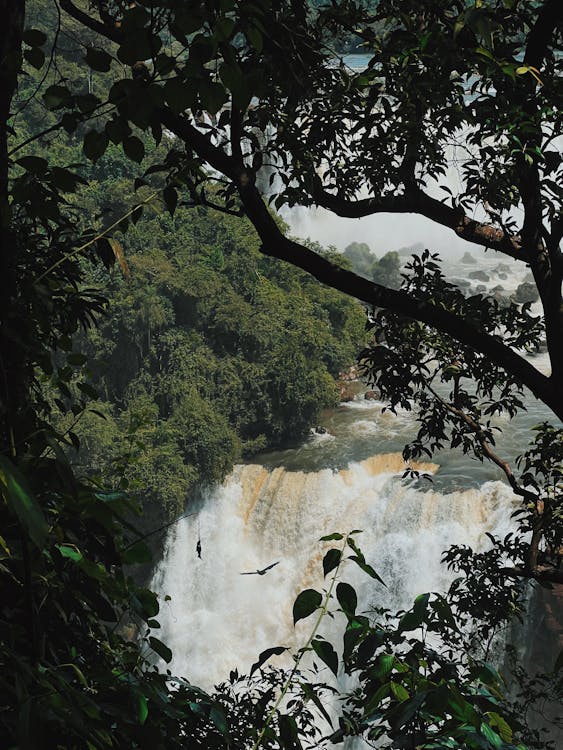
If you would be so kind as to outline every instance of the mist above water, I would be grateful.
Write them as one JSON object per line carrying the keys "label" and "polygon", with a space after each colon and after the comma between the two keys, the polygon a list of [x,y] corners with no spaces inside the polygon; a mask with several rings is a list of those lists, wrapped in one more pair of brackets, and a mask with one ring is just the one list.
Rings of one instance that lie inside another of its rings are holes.
{"label": "mist above water", "polygon": [[412,214],[378,214],[357,219],[339,217],[322,208],[308,208],[298,207],[284,213],[284,219],[289,225],[293,235],[315,241],[326,247],[333,246],[342,252],[350,242],[365,242],[377,256],[419,243],[433,252],[439,252],[444,259],[457,260],[468,250],[478,259],[486,255],[483,249],[460,238],[450,229],[437,224],[426,218]]}

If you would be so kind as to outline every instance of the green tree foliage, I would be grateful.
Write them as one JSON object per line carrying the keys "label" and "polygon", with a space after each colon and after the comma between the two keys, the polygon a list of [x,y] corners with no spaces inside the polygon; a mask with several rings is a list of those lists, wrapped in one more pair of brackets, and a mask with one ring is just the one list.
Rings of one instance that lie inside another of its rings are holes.
{"label": "green tree foliage", "polygon": [[[302,436],[317,420],[320,410],[336,403],[337,395],[332,377],[351,365],[365,340],[362,308],[329,288],[319,288],[307,275],[292,268],[283,269],[263,255],[251,226],[235,217],[212,213],[203,206],[194,211],[189,200],[179,200],[175,189],[156,193],[140,178],[132,191],[130,155],[110,140],[93,165],[79,167],[89,184],[76,183],[68,176],[56,187],[68,192],[80,184],[79,203],[86,216],[78,223],[88,233],[119,221],[112,235],[126,259],[126,275],[114,273],[109,284],[95,265],[87,271],[92,284],[104,284],[112,309],[79,344],[88,356],[92,383],[102,397],[95,407],[106,416],[103,424],[91,411],[76,425],[76,434],[86,447],[75,461],[81,473],[108,481],[119,464],[118,477],[128,480],[130,489],[143,496],[146,512],[143,525],[156,527],[161,510],[167,519],[181,512],[188,492],[196,483],[220,481],[240,456]],[[81,108],[86,111],[111,83],[108,58],[89,31],[70,18],[61,29],[63,41],[56,51],[56,65],[44,73],[31,68],[17,95],[22,138],[57,122],[64,92],[58,81],[62,75],[66,89],[75,91]],[[58,174],[69,163],[83,161],[82,147],[88,129],[81,125],[73,135],[57,128],[50,136],[51,164]],[[47,30],[58,24],[55,5],[31,3],[27,23]],[[115,263],[114,250],[102,241],[92,245],[106,265]],[[121,437],[133,424],[138,433],[133,454]],[[168,155],[165,142],[148,157],[155,166]],[[121,220],[135,202],[148,199],[143,211]],[[32,143],[31,151],[43,152],[43,144]],[[124,456],[136,458],[126,466]]]}
{"label": "green tree foliage", "polygon": [[399,288],[401,284],[401,260],[398,252],[393,251],[385,254],[380,258],[375,257],[366,243],[362,243],[352,242],[344,249],[344,255],[349,259],[352,268],[355,272],[372,280],[379,284],[395,289]]}
{"label": "green tree foliage", "polygon": [[[88,447],[77,456],[86,474],[100,466],[111,467],[123,450],[120,438],[126,423],[136,422],[143,447],[135,464],[125,471],[131,489],[142,493],[155,512],[164,507],[168,516],[182,511],[187,489],[200,481],[211,483],[222,480],[236,458],[261,448],[300,438],[317,420],[319,411],[338,402],[333,377],[351,364],[364,339],[364,317],[360,306],[329,289],[320,288],[303,273],[289,267],[280,273],[276,263],[259,253],[256,240],[248,225],[233,217],[219,215],[212,220],[207,210],[178,207],[173,218],[156,202],[122,239],[131,275],[113,274],[109,291],[111,310],[84,342],[83,349],[88,354],[93,381],[105,401],[97,406],[110,415],[102,442],[97,439],[100,428],[92,415],[76,427]],[[112,187],[111,180],[93,188],[96,195]],[[169,480],[162,483],[161,464]]]}

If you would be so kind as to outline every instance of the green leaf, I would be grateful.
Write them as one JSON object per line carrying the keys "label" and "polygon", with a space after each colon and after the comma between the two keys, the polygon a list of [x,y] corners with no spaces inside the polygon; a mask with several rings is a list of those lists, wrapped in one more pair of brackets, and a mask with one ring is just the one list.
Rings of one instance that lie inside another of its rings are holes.
{"label": "green leaf", "polygon": [[[133,31],[130,25],[130,33],[126,34],[123,42],[117,52],[118,59],[125,64],[133,66],[137,62],[151,59],[156,56],[162,46],[162,41],[156,33],[152,34],[149,29],[136,27]],[[130,11],[127,15],[131,15]]]}
{"label": "green leaf", "polygon": [[92,47],[87,49],[85,57],[86,62],[91,69],[101,72],[109,72],[111,67],[112,57],[104,50]]}
{"label": "green leaf", "polygon": [[41,157],[33,156],[29,155],[21,158],[16,161],[16,163],[32,174],[39,176],[43,175],[46,173],[48,166],[47,160]]}
{"label": "green leaf", "polygon": [[131,129],[129,124],[123,117],[115,117],[106,123],[105,129],[111,141],[116,144],[120,143],[131,134]]}
{"label": "green leaf", "polygon": [[9,547],[6,541],[3,536],[0,535],[0,548],[2,548],[6,554],[7,556],[11,556],[11,552]]}
{"label": "green leaf", "polygon": [[279,741],[280,747],[284,750],[300,750],[302,746],[299,740],[297,725],[295,719],[291,716],[280,712],[278,715]]}
{"label": "green leaf", "polygon": [[504,743],[501,738],[490,726],[483,722],[481,725],[480,730],[482,734],[489,742],[494,748],[502,748]]}
{"label": "green leaf", "polygon": [[415,599],[414,606],[413,608],[415,612],[425,611],[428,605],[430,597],[430,593],[424,593],[419,595]]}
{"label": "green leaf", "polygon": [[341,534],[339,533],[334,533],[321,537],[319,541],[326,541],[341,540],[345,537]]}
{"label": "green leaf", "polygon": [[447,697],[447,704],[451,710],[452,714],[463,721],[478,727],[479,725],[479,718],[477,713],[473,707],[462,695],[455,685],[450,685]]}
{"label": "green leaf", "polygon": [[163,199],[165,203],[170,214],[173,216],[175,212],[177,206],[178,200],[178,194],[176,190],[173,186],[169,185],[164,188],[163,193]]}
{"label": "green leaf", "polygon": [[401,618],[399,622],[398,628],[398,632],[412,631],[420,627],[424,619],[424,611],[415,612],[417,611],[411,611],[404,614]]}
{"label": "green leaf", "polygon": [[383,631],[377,631],[369,634],[366,637],[361,643],[358,648],[358,664],[363,667],[374,655],[378,647],[382,645],[384,641],[384,635]]}
{"label": "green leaf", "polygon": [[94,110],[101,102],[99,98],[94,95],[90,93],[75,95],[74,99],[79,109],[82,113],[91,114]]}
{"label": "green leaf", "polygon": [[316,639],[311,642],[312,648],[319,657],[331,670],[337,677],[338,671],[338,657],[332,645],[324,640]]}
{"label": "green leaf", "polygon": [[263,37],[261,33],[257,28],[253,27],[249,27],[245,32],[247,38],[249,42],[259,54],[263,48]]}
{"label": "green leaf", "polygon": [[306,618],[316,610],[322,604],[322,597],[320,593],[312,589],[308,589],[301,592],[296,599],[293,608],[293,619],[295,624],[300,620]]}
{"label": "green leaf", "polygon": [[217,40],[221,42],[228,40],[234,30],[235,24],[234,20],[226,17],[222,17],[217,20],[214,30],[214,35]]}
{"label": "green leaf", "polygon": [[80,550],[74,545],[61,545],[57,544],[59,545],[55,545],[63,557],[73,560],[74,562],[78,562],[82,560],[83,556]]}
{"label": "green leaf", "polygon": [[136,593],[136,598],[140,609],[139,614],[148,619],[155,617],[159,611],[159,603],[156,594],[148,589],[139,589]]}
{"label": "green leaf", "polygon": [[138,163],[140,163],[144,157],[145,153],[144,143],[136,136],[130,136],[125,138],[122,143],[125,154],[132,160]]}
{"label": "green leaf", "polygon": [[372,578],[380,582],[383,586],[387,588],[386,584],[380,576],[376,572],[371,565],[365,562],[363,558],[356,555],[352,555],[348,558],[353,561],[366,573]]}
{"label": "green leaf", "polygon": [[76,352],[72,352],[67,357],[67,362],[72,365],[77,366],[81,366],[87,362],[87,358],[84,354]]}
{"label": "green leaf", "polygon": [[176,62],[175,58],[165,53],[160,53],[157,57],[155,61],[155,71],[164,76],[170,74],[174,69]]}
{"label": "green leaf", "polygon": [[354,616],[357,606],[357,595],[353,587],[349,584],[345,582],[341,582],[337,584],[336,591],[337,600],[345,614],[350,617]]}
{"label": "green leaf", "polygon": [[508,743],[512,742],[513,737],[513,733],[511,728],[504,718],[495,712],[489,712],[487,715],[490,725],[497,728],[499,734],[503,741]]}
{"label": "green leaf", "polygon": [[315,691],[314,686],[307,683],[299,683],[302,689],[306,699],[311,700],[320,712],[323,717],[331,727],[333,726],[332,721],[321,700]]}
{"label": "green leaf", "polygon": [[44,45],[47,40],[47,36],[44,32],[37,29],[29,28],[24,30],[22,37],[23,42],[28,45],[32,47],[40,47]]}
{"label": "green leaf", "polygon": [[[94,590],[89,593],[88,598],[89,598],[93,609],[102,621],[111,622],[117,622],[119,617],[109,600],[104,596]],[[80,567],[83,567],[83,561],[80,562]]]}
{"label": "green leaf", "polygon": [[379,679],[384,679],[392,671],[395,660],[395,656],[392,654],[382,654],[377,657],[373,670],[372,674]]}
{"label": "green leaf", "polygon": [[26,532],[39,549],[43,548],[47,537],[48,526],[42,510],[30,489],[24,476],[6,456],[0,456],[0,490],[7,504],[15,513]]}
{"label": "green leaf", "polygon": [[138,696],[138,717],[140,725],[144,724],[148,716],[149,711],[148,710],[148,703],[147,699],[144,695],[140,694]]}
{"label": "green leaf", "polygon": [[169,78],[164,85],[164,93],[166,101],[173,111],[179,113],[194,108],[197,102],[197,89],[194,81],[184,81],[178,78]]}
{"label": "green leaf", "polygon": [[349,661],[355,647],[362,635],[362,629],[352,628],[354,629],[347,629],[344,634],[343,639],[343,653],[342,658],[346,665]]}
{"label": "green leaf", "polygon": [[156,637],[150,635],[149,642],[151,647],[166,663],[170,663],[173,655],[171,649]]}
{"label": "green leaf", "polygon": [[200,89],[200,97],[202,108],[212,115],[215,115],[222,107],[226,103],[228,96],[223,86],[216,82],[202,82]]}
{"label": "green leaf", "polygon": [[95,130],[91,130],[85,135],[83,143],[83,152],[88,159],[95,163],[105,152],[109,142],[108,134],[105,131],[99,132]]}
{"label": "green leaf", "polygon": [[209,717],[212,722],[216,727],[224,736],[228,736],[228,728],[226,716],[225,712],[222,706],[216,703],[212,705],[210,712]]}
{"label": "green leaf", "polygon": [[[390,721],[393,727],[400,728],[409,722],[414,716],[426,699],[427,691],[424,691],[413,696],[414,697],[406,702],[402,702],[396,711],[390,717]],[[393,684],[391,682],[391,690]]]}
{"label": "green leaf", "polygon": [[87,185],[87,181],[82,178],[81,176],[74,173],[67,169],[59,167],[53,167],[51,170],[51,176],[53,185],[63,192],[73,192],[79,184]]}
{"label": "green leaf", "polygon": [[23,51],[23,56],[32,66],[38,70],[42,67],[45,61],[45,54],[41,48],[37,47],[32,47]]}
{"label": "green leaf", "polygon": [[368,721],[373,720],[373,718],[370,719],[371,715],[375,713],[376,718],[380,718],[381,714],[378,710],[380,707],[381,700],[388,698],[390,694],[390,687],[389,683],[385,682],[372,694],[371,692],[369,696],[364,708],[364,718]]}
{"label": "green leaf", "polygon": [[503,679],[496,669],[488,664],[484,663],[477,663],[471,670],[471,674],[474,679],[477,679],[490,688],[492,688],[503,683]]}
{"label": "green leaf", "polygon": [[121,552],[121,559],[124,564],[149,563],[153,561],[153,557],[149,547],[143,541],[139,541]]}
{"label": "green leaf", "polygon": [[323,559],[323,570],[325,578],[328,573],[337,568],[340,562],[342,554],[340,550],[334,548],[329,550],[328,550]]}
{"label": "green leaf", "polygon": [[275,655],[279,655],[285,652],[289,647],[283,647],[279,646],[266,649],[265,651],[261,652],[256,662],[252,664],[249,677],[266,662],[271,656]]}
{"label": "green leaf", "polygon": [[246,108],[250,102],[252,97],[252,93],[248,85],[247,80],[240,67],[235,63],[223,63],[219,70],[219,75],[222,81],[232,94],[235,103],[242,111]]}
{"label": "green leaf", "polygon": [[409,699],[409,695],[408,691],[404,687],[404,686],[399,683],[392,681],[390,683],[391,691],[397,700],[402,702]]}
{"label": "green leaf", "polygon": [[453,615],[451,608],[447,602],[443,597],[440,597],[430,603],[431,608],[435,611],[440,622],[446,624],[454,630],[458,631],[459,629],[458,625]]}
{"label": "green leaf", "polygon": [[72,95],[66,86],[59,86],[55,85],[48,88],[43,95],[43,100],[47,109],[56,109],[65,105],[70,100]]}

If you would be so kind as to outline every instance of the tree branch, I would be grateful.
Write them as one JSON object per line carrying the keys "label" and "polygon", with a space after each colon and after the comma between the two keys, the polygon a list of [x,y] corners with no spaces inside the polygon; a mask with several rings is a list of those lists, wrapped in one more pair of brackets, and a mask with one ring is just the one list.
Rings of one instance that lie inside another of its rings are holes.
{"label": "tree branch", "polygon": [[504,344],[501,340],[476,328],[469,322],[442,308],[413,298],[405,292],[393,290],[372,282],[338,266],[304,246],[285,237],[266,206],[254,184],[254,176],[250,170],[242,169],[236,162],[185,118],[172,112],[167,108],[162,108],[159,112],[163,125],[181,139],[212,167],[231,179],[237,185],[246,213],[263,243],[262,253],[284,260],[309,273],[323,283],[362,301],[428,324],[492,359],[530,389],[534,395],[551,408],[558,417],[563,419],[563,404],[557,390],[548,378],[537,370],[526,360]]}
{"label": "tree branch", "polygon": [[60,8],[86,27],[110,40],[119,44],[124,40],[124,35],[118,27],[113,27],[94,18],[76,6],[72,0],[60,0]]}
{"label": "tree branch", "polygon": [[563,571],[551,566],[543,565],[539,565],[533,572],[528,569],[520,567],[503,567],[499,569],[499,573],[508,576],[516,578],[522,578],[536,580],[539,582],[546,582],[559,584],[563,584]]}
{"label": "tree branch", "polygon": [[[536,161],[530,164],[525,163],[522,155],[520,193],[524,208],[524,221],[521,233],[523,245],[533,256],[531,267],[544,309],[547,344],[551,362],[553,378],[558,381],[563,375],[563,351],[560,340],[563,329],[563,319],[561,285],[562,279],[561,260],[558,245],[548,242],[546,248],[542,242],[543,227],[541,185],[538,165]],[[541,70],[546,55],[556,29],[563,25],[563,3],[559,0],[546,0],[540,10],[528,36],[524,60],[524,64]],[[534,95],[538,84],[532,77],[524,87],[525,92],[521,106],[533,123],[539,106],[537,99]],[[542,147],[542,134],[541,129],[538,125],[533,133],[526,139],[530,146]]]}
{"label": "tree branch", "polygon": [[0,37],[0,223],[3,228],[8,224],[8,217],[7,204],[8,198],[8,124],[12,99],[17,86],[18,75],[21,65],[21,49],[25,10],[25,0],[0,0],[0,12],[4,25],[4,31]]}
{"label": "tree branch", "polygon": [[463,410],[446,401],[427,382],[427,388],[442,405],[451,413],[458,417],[475,435],[485,456],[503,471],[514,493],[522,498],[534,507],[531,526],[532,533],[525,560],[525,569],[530,577],[534,577],[538,567],[538,561],[545,523],[547,505],[539,495],[521,486],[517,481],[508,462],[500,458],[493,450],[479,422]]}
{"label": "tree branch", "polygon": [[321,282],[360,300],[427,324],[449,335],[464,344],[492,359],[524,384],[559,416],[563,416],[563,406],[548,378],[535,369],[532,365],[496,338],[477,329],[469,322],[440,307],[413,298],[405,292],[386,288],[339,267],[305,247],[285,237],[267,210],[255,189],[242,189],[241,196],[248,216],[254,225],[263,242],[263,252],[286,261],[310,273]]}
{"label": "tree branch", "polygon": [[540,70],[555,29],[563,25],[563,3],[559,0],[547,0],[544,4],[539,12],[536,22],[532,28],[529,35],[524,58],[524,64],[532,66]]}
{"label": "tree branch", "polygon": [[493,450],[485,435],[481,425],[468,414],[461,409],[449,403],[444,399],[427,383],[428,388],[437,400],[449,411],[466,424],[475,435],[485,455],[490,460],[502,470],[506,477],[514,493],[528,501],[537,504],[539,497],[534,493],[520,486],[517,481],[508,462],[500,458]]}
{"label": "tree branch", "polygon": [[393,213],[416,213],[451,229],[461,238],[471,243],[495,250],[525,263],[530,263],[531,257],[523,248],[519,235],[509,235],[505,230],[471,219],[460,209],[455,209],[428,195],[418,188],[408,188],[403,194],[391,196],[367,198],[354,201],[345,199],[329,193],[323,189],[319,179],[313,193],[313,198],[318,205],[331,211],[340,217],[357,218],[384,212]]}

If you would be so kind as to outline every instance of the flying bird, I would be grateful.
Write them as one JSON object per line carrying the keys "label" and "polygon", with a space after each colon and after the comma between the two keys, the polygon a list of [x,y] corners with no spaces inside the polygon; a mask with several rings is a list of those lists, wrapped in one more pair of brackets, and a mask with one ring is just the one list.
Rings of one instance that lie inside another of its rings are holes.
{"label": "flying bird", "polygon": [[279,564],[280,561],[277,561],[264,568],[255,571],[239,573],[242,575],[261,575],[259,576],[265,575],[267,571]]}

